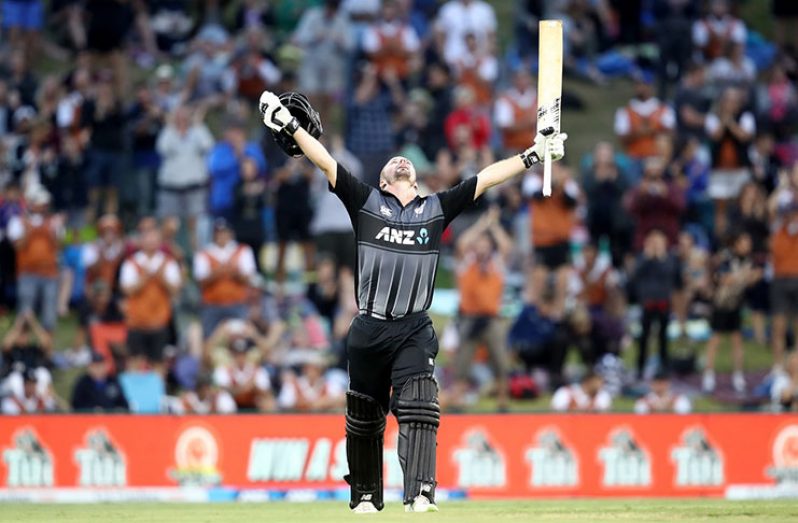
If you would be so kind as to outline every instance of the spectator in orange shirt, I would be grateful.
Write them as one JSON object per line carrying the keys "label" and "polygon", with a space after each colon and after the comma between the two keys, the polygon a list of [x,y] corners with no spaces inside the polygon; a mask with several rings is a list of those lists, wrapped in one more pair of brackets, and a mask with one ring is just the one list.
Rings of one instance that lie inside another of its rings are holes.
{"label": "spectator in orange shirt", "polygon": [[452,64],[459,84],[471,88],[475,96],[477,105],[484,107],[490,104],[493,99],[493,84],[498,77],[499,67],[498,61],[486,46],[480,46],[474,33],[467,33],[465,37],[465,52]]}
{"label": "spectator in orange shirt", "polygon": [[457,271],[460,300],[459,316],[460,346],[455,357],[456,380],[452,397],[462,399],[468,389],[472,361],[479,345],[484,345],[488,351],[496,382],[498,409],[504,411],[508,406],[508,363],[505,343],[506,337],[505,326],[499,314],[504,288],[505,260],[512,247],[512,241],[499,223],[499,208],[493,207],[472,226],[461,234],[457,244],[459,261]]}
{"label": "spectator in orange shirt", "polygon": [[200,287],[202,307],[201,314],[203,333],[208,338],[219,323],[227,319],[244,319],[247,313],[246,302],[251,280],[256,273],[255,257],[251,248],[235,241],[232,230],[226,220],[219,218],[214,222],[213,241],[194,257],[194,275]]}
{"label": "spectator in orange shirt", "polygon": [[528,148],[530,144],[534,142],[537,119],[536,113],[537,99],[532,76],[525,68],[521,67],[513,74],[513,85],[498,97],[494,110],[494,119],[502,135],[502,145],[507,155],[518,153]]}
{"label": "spectator in orange shirt", "polygon": [[159,250],[161,246],[161,234],[159,229],[147,221],[148,225],[140,231],[140,250],[125,260],[122,265],[120,275],[120,286],[126,297],[124,308],[125,319],[128,329],[127,340],[128,350],[131,356],[145,356],[151,364],[160,364],[163,358],[163,352],[170,339],[170,327],[172,320],[172,298],[180,289],[182,277],[178,264],[172,257]]}
{"label": "spectator in orange shirt", "polygon": [[388,69],[392,70],[400,80],[404,81],[418,66],[416,55],[420,49],[421,43],[414,28],[401,18],[399,2],[395,0],[387,0],[383,3],[381,19],[370,25],[364,32],[362,45],[363,49],[377,69],[378,75],[383,75]]}
{"label": "spectator in orange shirt", "polygon": [[60,240],[63,234],[63,218],[58,215],[53,215],[49,212],[50,194],[40,186],[35,186],[28,191],[27,199],[28,209],[26,215],[13,217],[9,220],[7,231],[8,238],[16,249],[18,312],[35,311],[43,327],[51,332],[55,329],[57,314],[57,305]]}
{"label": "spectator in orange shirt", "polygon": [[667,105],[654,96],[653,77],[647,73],[641,73],[636,77],[634,87],[634,96],[626,106],[618,109],[615,114],[614,129],[616,134],[624,145],[626,154],[638,161],[659,154],[658,137],[670,134],[675,127],[676,119],[673,110]]}
{"label": "spectator in orange shirt", "polygon": [[774,369],[780,374],[783,368],[787,331],[789,322],[793,322],[794,327],[798,327],[798,274],[798,163],[793,168],[789,179],[772,195],[770,204],[773,227],[770,246],[773,275],[771,286],[771,311],[773,315],[772,331],[774,360]]}
{"label": "spectator in orange shirt", "polygon": [[110,289],[115,290],[118,276],[118,272],[125,254],[125,247],[121,237],[122,225],[116,215],[108,214],[101,217],[98,222],[99,239],[85,246],[81,253],[82,262],[86,270],[86,288],[91,287],[96,281],[101,281]]}
{"label": "spectator in orange shirt", "polygon": [[552,315],[556,320],[563,317],[568,276],[571,270],[570,261],[570,243],[572,230],[576,223],[576,207],[581,196],[579,187],[576,181],[572,179],[567,168],[560,165],[554,165],[552,176],[552,193],[550,197],[544,197],[542,193],[543,184],[541,175],[536,173],[528,175],[524,180],[522,188],[525,195],[531,198],[530,210],[532,241],[534,253],[534,267],[532,275],[532,290],[534,299],[541,297],[549,284],[549,280],[554,276],[554,294],[552,308]]}

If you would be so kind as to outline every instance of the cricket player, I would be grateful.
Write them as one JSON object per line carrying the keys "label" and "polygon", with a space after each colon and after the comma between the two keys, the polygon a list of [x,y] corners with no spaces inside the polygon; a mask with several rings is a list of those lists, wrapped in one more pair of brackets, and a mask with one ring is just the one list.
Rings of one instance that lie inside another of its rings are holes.
{"label": "cricket player", "polygon": [[399,426],[398,455],[404,475],[404,505],[407,512],[433,512],[438,510],[435,501],[436,436],[440,420],[437,384],[432,374],[439,344],[427,311],[432,299],[442,233],[450,222],[488,189],[521,173],[542,160],[545,142],[552,160],[563,158],[565,134],[537,135],[533,145],[520,154],[493,164],[475,176],[448,190],[426,196],[419,195],[414,165],[405,157],[394,157],[382,168],[378,189],[360,182],[332,157],[316,138],[322,133],[318,114],[300,93],[285,93],[279,97],[266,90],[259,100],[264,123],[289,156],[304,155],[326,175],[331,191],[339,197],[349,214],[357,239],[356,293],[360,314],[352,322],[347,340],[347,349],[350,389],[347,393],[346,430],[349,473],[346,479],[351,489],[350,509],[357,513],[372,513],[383,509],[383,436],[388,410],[396,416]]}

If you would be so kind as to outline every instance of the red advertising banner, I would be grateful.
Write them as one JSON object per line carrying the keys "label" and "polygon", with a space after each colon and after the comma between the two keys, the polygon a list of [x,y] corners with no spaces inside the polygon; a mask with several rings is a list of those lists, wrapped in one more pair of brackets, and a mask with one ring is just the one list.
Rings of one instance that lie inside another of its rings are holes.
{"label": "red advertising banner", "polygon": [[[438,474],[440,488],[475,498],[586,496],[763,496],[770,492],[798,492],[798,416],[757,414],[669,415],[546,415],[444,415],[439,435]],[[104,489],[170,487],[216,487],[238,492],[249,490],[312,491],[341,489],[346,466],[343,416],[329,415],[152,416],[57,415],[0,417],[0,486],[3,493],[55,488]],[[402,477],[396,454],[396,426],[392,419],[386,433],[385,474],[386,488],[401,489]]]}

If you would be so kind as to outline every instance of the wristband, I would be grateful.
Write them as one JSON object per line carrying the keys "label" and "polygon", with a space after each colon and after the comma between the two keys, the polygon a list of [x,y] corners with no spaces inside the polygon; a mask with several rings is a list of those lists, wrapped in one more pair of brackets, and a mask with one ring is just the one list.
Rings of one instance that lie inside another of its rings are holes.
{"label": "wristband", "polygon": [[526,151],[519,154],[520,157],[526,169],[529,169],[531,166],[540,161],[537,155],[534,151],[527,154]]}
{"label": "wristband", "polygon": [[298,120],[294,117],[287,123],[283,129],[289,136],[293,136],[300,127]]}

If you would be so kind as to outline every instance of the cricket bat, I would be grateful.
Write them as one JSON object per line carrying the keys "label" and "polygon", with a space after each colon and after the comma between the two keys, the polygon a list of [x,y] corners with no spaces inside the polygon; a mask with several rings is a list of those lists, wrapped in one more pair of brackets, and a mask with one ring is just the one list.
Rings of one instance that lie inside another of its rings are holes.
{"label": "cricket bat", "polygon": [[[562,80],[563,52],[563,43],[562,22],[558,20],[540,20],[539,25],[539,39],[537,128],[538,132],[546,135],[560,132]],[[552,161],[548,152],[548,139],[544,147],[544,154],[543,165],[544,169],[543,196],[551,196]]]}

